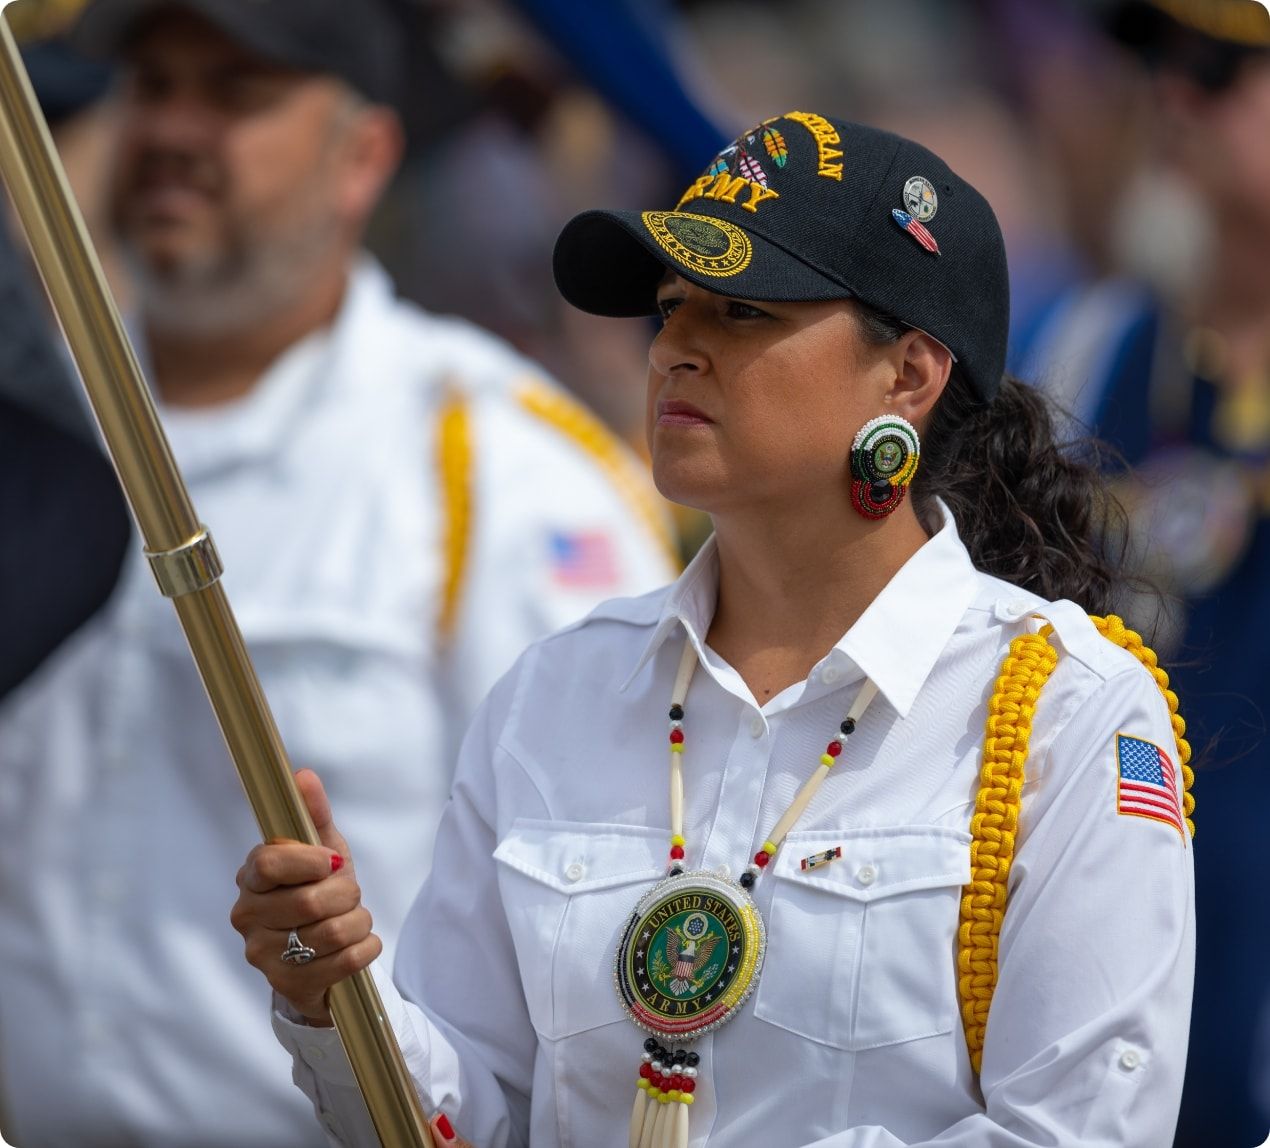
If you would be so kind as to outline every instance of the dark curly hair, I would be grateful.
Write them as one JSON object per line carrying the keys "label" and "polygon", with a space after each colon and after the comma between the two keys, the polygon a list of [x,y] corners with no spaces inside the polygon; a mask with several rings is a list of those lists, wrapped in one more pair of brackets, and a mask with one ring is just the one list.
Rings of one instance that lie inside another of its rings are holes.
{"label": "dark curly hair", "polygon": [[[993,403],[985,405],[974,393],[957,364],[923,434],[920,465],[912,487],[915,508],[926,526],[935,520],[933,501],[938,497],[949,506],[975,567],[1051,600],[1070,599],[1094,615],[1109,612],[1124,580],[1128,537],[1127,517],[1099,468],[1101,453],[1092,441],[1067,442],[1059,438],[1053,406],[1039,391],[1007,375]],[[865,339],[875,344],[895,343],[910,328],[896,318],[857,302],[857,312]]]}

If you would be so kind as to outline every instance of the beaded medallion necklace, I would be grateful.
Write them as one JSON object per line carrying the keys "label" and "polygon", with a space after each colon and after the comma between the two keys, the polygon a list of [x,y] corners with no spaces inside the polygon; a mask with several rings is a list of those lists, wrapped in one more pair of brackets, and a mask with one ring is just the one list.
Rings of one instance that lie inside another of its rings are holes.
{"label": "beaded medallion necklace", "polygon": [[669,709],[671,843],[667,876],[640,899],[624,927],[617,949],[614,974],[619,1000],[631,1021],[652,1034],[645,1042],[629,1133],[629,1148],[687,1148],[689,1111],[696,1087],[698,1054],[672,1045],[688,1043],[732,1019],[756,988],[766,949],[765,925],[749,892],[840,756],[846,741],[878,690],[867,678],[814,771],[771,831],[737,882],[704,870],[684,871],[683,801],[684,703],[698,660],[690,641],[685,640]]}

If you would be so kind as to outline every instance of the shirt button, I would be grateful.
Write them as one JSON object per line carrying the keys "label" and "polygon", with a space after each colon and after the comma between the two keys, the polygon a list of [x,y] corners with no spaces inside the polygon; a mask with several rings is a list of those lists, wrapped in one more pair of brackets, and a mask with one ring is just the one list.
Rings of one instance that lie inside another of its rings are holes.
{"label": "shirt button", "polygon": [[827,684],[833,684],[840,678],[841,672],[837,667],[831,664],[824,667],[821,672],[821,680]]}
{"label": "shirt button", "polygon": [[1121,1054],[1119,1061],[1120,1067],[1126,1071],[1133,1071],[1140,1065],[1140,1055],[1136,1050],[1128,1049]]}
{"label": "shirt button", "polygon": [[877,874],[876,868],[873,865],[867,864],[859,868],[856,874],[857,881],[862,885],[867,886],[871,885],[876,880]]}
{"label": "shirt button", "polygon": [[763,718],[756,716],[751,719],[749,730],[752,736],[757,739],[763,736],[766,727]]}
{"label": "shirt button", "polygon": [[571,882],[576,882],[584,876],[585,872],[585,868],[580,862],[573,862],[565,869],[564,874],[567,880]]}

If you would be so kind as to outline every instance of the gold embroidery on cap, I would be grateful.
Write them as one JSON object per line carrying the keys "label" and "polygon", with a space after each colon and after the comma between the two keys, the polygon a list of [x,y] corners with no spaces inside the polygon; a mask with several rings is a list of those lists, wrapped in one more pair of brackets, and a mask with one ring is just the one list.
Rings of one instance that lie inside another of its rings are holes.
{"label": "gold embroidery on cap", "polygon": [[817,114],[798,111],[786,113],[784,118],[800,123],[810,131],[816,141],[818,150],[818,175],[841,181],[843,151],[832,146],[841,142],[839,133],[829,121]]}
{"label": "gold embroidery on cap", "polygon": [[698,198],[707,198],[735,205],[739,195],[748,188],[748,197],[740,204],[744,209],[757,214],[757,204],[779,197],[779,193],[754,181],[725,172],[707,173],[696,180],[686,189],[675,207],[679,207]]}
{"label": "gold embroidery on cap", "polygon": [[716,277],[726,277],[740,273],[748,266],[752,257],[752,246],[749,236],[741,229],[723,220],[689,213],[669,212],[644,212],[641,218],[653,239],[676,262],[701,274]]}

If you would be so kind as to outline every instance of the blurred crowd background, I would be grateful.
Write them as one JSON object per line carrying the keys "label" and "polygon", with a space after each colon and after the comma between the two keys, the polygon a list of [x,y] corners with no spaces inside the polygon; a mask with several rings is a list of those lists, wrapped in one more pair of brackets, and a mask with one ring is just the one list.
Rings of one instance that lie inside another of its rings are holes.
{"label": "blurred crowd background", "polygon": [[[1270,76],[1270,14],[1251,0],[1157,0],[658,0],[399,0],[403,34],[412,43],[407,158],[372,226],[370,245],[406,295],[432,311],[465,315],[544,364],[637,449],[641,449],[647,326],[581,315],[560,302],[551,282],[551,245],[563,221],[588,206],[669,207],[725,141],[765,117],[797,106],[890,127],[928,145],[987,194],[1005,230],[1014,287],[1014,370],[1052,393],[1072,418],[1073,450],[1086,429],[1103,436],[1134,523],[1129,558],[1150,583],[1124,603],[1174,673],[1195,746],[1199,951],[1191,1056],[1177,1145],[1258,1145],[1270,1127],[1270,891],[1267,708],[1270,704]],[[19,0],[7,10],[121,304],[127,310],[130,285],[102,213],[102,185],[111,157],[112,99],[108,67],[75,55],[60,36],[78,4]],[[79,417],[55,354],[0,333],[0,390],[71,424]],[[0,565],[7,586],[22,579],[27,562],[6,537]],[[699,543],[705,524],[679,513],[685,556]]]}

